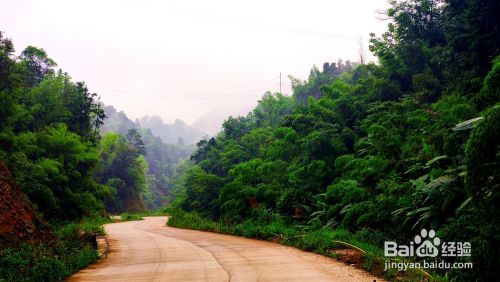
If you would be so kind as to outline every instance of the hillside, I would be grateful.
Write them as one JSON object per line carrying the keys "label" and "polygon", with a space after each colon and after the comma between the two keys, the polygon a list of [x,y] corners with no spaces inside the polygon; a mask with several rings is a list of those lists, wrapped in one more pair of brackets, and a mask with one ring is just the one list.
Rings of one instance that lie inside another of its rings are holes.
{"label": "hillside", "polygon": [[180,119],[176,119],[173,123],[169,124],[165,123],[160,117],[156,116],[143,116],[139,121],[140,126],[151,130],[153,134],[161,138],[163,142],[170,144],[194,144],[200,140],[205,134],[199,129],[189,125]]}
{"label": "hillside", "polygon": [[[473,269],[429,269],[432,274],[447,282],[446,276],[455,281],[491,281],[497,278],[499,233],[500,137],[500,39],[498,35],[500,4],[488,1],[392,1],[386,16],[390,19],[387,32],[379,36],[371,33],[370,48],[380,63],[325,63],[321,68],[313,67],[307,80],[292,80],[293,96],[288,98],[280,93],[266,94],[251,113],[245,116],[227,119],[220,134],[200,142],[192,158],[195,163],[186,173],[185,187],[176,206],[181,211],[169,221],[174,226],[209,230],[272,240],[283,240],[288,244],[326,254],[340,245],[335,240],[371,250],[370,255],[377,254],[387,241],[411,242],[420,229],[424,237],[431,228],[443,242],[471,242],[473,254],[438,258],[451,263],[456,262],[473,265]],[[395,280],[399,271],[392,269],[384,273]],[[425,258],[410,256],[420,262]]]}
{"label": "hillside", "polygon": [[[165,124],[159,117],[143,117],[140,122],[135,122],[129,119],[123,111],[118,111],[112,106],[105,106],[104,111],[106,116],[101,131],[104,135],[115,133],[125,137],[129,134],[130,130],[136,130],[139,134],[140,141],[144,146],[144,158],[147,168],[143,190],[138,197],[134,197],[128,204],[124,203],[122,208],[116,211],[138,211],[143,208],[148,209],[157,209],[166,205],[172,200],[172,194],[170,190],[175,186],[170,179],[174,177],[177,167],[189,158],[194,148],[189,142],[184,142],[184,140],[192,142],[193,135],[191,134],[193,130],[180,120],[175,123],[170,125]],[[115,177],[124,178],[117,173],[108,175],[105,179],[110,179]],[[173,140],[172,144],[164,140]],[[142,204],[138,203],[141,198]],[[195,129],[194,133],[199,134]],[[151,128],[155,128],[154,132]]]}
{"label": "hillside", "polygon": [[[75,1],[10,1],[3,11],[0,22],[16,34],[0,33],[0,281],[63,281],[79,270],[93,280],[134,280],[255,280],[276,281],[307,280],[341,281],[365,279],[374,280],[444,282],[499,281],[500,268],[500,0],[367,0],[275,3],[271,1],[179,1],[174,4],[163,1]],[[109,230],[105,256],[99,262],[97,243]],[[292,93],[283,84],[282,74],[289,74]],[[173,115],[195,123],[161,118]],[[30,41],[45,45],[44,49],[30,45]],[[131,120],[123,110],[140,118]]]}
{"label": "hillside", "polygon": [[8,169],[2,161],[0,161],[0,246],[11,246],[19,243],[19,241],[28,242],[43,242],[48,243],[54,240],[54,237],[49,229],[47,228],[46,223],[37,213],[21,189],[15,182],[13,177]]}
{"label": "hillside", "polygon": [[230,116],[236,117],[237,116],[244,116],[251,112],[256,103],[255,102],[250,104],[242,106],[237,106],[224,108],[220,108],[202,115],[195,120],[192,125],[193,127],[197,128],[211,137],[214,136],[222,130],[222,125],[226,119]]}
{"label": "hillside", "polygon": [[104,111],[107,117],[102,127],[102,132],[116,132],[124,135],[130,128],[137,128],[149,129],[152,134],[160,138],[162,142],[168,144],[193,145],[202,138],[205,134],[196,127],[190,126],[180,119],[176,119],[173,123],[166,123],[158,116],[145,116],[135,121],[130,120],[123,111],[118,111],[112,106],[105,106]]}

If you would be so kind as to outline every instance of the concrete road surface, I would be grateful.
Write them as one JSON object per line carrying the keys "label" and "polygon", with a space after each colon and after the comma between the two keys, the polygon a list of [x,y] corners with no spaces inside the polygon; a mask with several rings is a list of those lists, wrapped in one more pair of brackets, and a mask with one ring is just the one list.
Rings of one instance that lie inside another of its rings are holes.
{"label": "concrete road surface", "polygon": [[142,221],[132,221],[105,225],[110,248],[109,256],[70,277],[68,281],[316,281],[382,281],[367,273],[331,259],[274,243],[221,234],[174,228],[166,226],[167,217],[147,217]]}

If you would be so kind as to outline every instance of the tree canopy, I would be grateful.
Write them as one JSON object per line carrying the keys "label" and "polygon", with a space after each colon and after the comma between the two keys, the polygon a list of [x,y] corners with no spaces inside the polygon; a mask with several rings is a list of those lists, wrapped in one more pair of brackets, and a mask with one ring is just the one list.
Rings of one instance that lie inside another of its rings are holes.
{"label": "tree canopy", "polygon": [[192,158],[194,166],[186,171],[185,189],[179,196],[179,206],[187,211],[194,211],[206,217],[231,224],[240,223],[248,219],[281,218],[290,224],[326,228],[343,228],[355,233],[368,232],[392,240],[409,240],[420,228],[432,228],[449,241],[470,241],[473,245],[474,270],[452,270],[449,274],[461,281],[494,279],[498,265],[496,245],[499,239],[498,186],[499,171],[498,118],[499,100],[498,60],[500,42],[498,13],[500,5],[495,1],[451,1],[407,0],[393,1],[386,15],[390,20],[387,32],[379,36],[372,34],[370,49],[378,58],[380,64],[342,63],[325,63],[322,70],[314,66],[307,81],[292,80],[293,96],[287,97],[279,93],[266,93],[250,115],[227,118],[221,133],[214,138],[200,141]]}

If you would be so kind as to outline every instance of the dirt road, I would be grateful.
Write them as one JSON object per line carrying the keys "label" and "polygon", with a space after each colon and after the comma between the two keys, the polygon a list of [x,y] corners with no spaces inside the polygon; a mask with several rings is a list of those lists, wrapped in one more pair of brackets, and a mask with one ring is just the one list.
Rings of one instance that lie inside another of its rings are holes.
{"label": "dirt road", "polygon": [[109,224],[105,226],[111,250],[107,258],[103,258],[98,262],[72,276],[68,281],[369,281],[380,280],[352,267],[331,259],[274,243],[226,235],[166,227],[166,217],[147,217],[142,221],[137,221]]}

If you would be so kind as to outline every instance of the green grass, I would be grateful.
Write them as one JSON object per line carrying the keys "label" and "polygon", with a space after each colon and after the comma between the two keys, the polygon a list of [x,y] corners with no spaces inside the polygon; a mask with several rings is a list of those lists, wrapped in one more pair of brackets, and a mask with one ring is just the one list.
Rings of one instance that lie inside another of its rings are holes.
{"label": "green grass", "polygon": [[144,211],[138,214],[142,216],[164,216],[168,214],[169,208],[163,208],[156,210],[152,210]]}
{"label": "green grass", "polygon": [[37,244],[23,243],[14,247],[4,248],[0,250],[0,281],[60,281],[90,264],[98,259],[98,253],[95,247],[95,235],[104,235],[104,230],[101,225],[110,221],[105,218],[87,218],[78,223],[72,223],[64,224],[54,227],[54,234],[56,238],[55,242]]}
{"label": "green grass", "polygon": [[127,212],[120,214],[120,220],[117,221],[130,221],[143,220],[143,217],[152,216],[163,216],[167,215],[167,210],[165,209],[162,209],[158,210],[150,211],[146,211],[135,213],[127,213]]}
{"label": "green grass", "polygon": [[121,214],[120,215],[120,219],[113,220],[115,221],[113,222],[130,221],[139,220],[143,220],[143,217],[148,216],[163,216],[167,215],[167,209],[159,209],[161,210],[147,211],[132,213],[125,212]]}
{"label": "green grass", "polygon": [[137,214],[126,213],[122,213],[120,216],[120,221],[132,221],[143,220],[143,217],[141,215]]}

